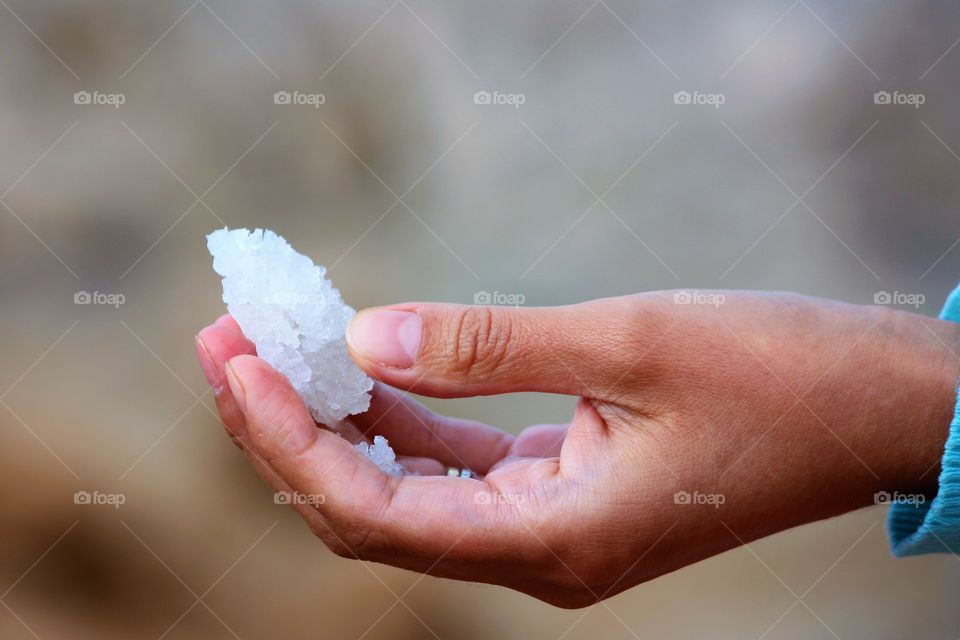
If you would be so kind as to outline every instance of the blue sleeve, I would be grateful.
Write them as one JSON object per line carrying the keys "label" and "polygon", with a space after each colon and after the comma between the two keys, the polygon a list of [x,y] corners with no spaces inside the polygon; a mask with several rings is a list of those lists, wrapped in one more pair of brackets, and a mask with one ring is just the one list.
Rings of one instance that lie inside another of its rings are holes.
{"label": "blue sleeve", "polygon": [[[920,504],[894,502],[889,510],[887,527],[893,554],[899,557],[937,552],[960,553],[960,402],[958,402],[949,431],[941,466],[938,492],[931,501]],[[948,298],[940,317],[945,320],[960,322],[960,286]]]}

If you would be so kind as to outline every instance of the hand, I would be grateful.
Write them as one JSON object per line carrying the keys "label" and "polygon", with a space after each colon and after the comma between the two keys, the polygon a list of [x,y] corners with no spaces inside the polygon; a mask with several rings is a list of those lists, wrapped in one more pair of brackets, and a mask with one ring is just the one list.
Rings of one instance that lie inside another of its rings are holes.
{"label": "hand", "polygon": [[[350,419],[360,434],[386,436],[407,465],[422,475],[388,477],[356,452],[348,440],[317,426],[286,379],[256,357],[234,322],[226,316],[198,335],[198,349],[227,431],[275,489],[324,496],[320,504],[293,506],[334,552],[450,578],[505,585],[562,607],[586,606],[649,579],[774,532],[872,504],[876,491],[933,492],[956,394],[960,337],[956,325],[875,306],[863,307],[784,294],[717,292],[686,305],[671,292],[656,292],[556,308],[471,307],[415,303],[362,311],[347,332],[352,357],[377,383],[369,412]],[[486,425],[438,416],[396,389],[437,397],[458,397],[528,391],[580,396],[570,425],[537,425],[515,437]],[[465,467],[483,475],[482,480],[445,477],[446,466]]]}

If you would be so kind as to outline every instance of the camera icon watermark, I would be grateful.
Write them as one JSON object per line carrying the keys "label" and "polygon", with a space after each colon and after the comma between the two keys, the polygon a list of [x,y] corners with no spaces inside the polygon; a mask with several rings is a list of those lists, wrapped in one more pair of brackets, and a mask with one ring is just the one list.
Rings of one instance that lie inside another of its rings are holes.
{"label": "camera icon watermark", "polygon": [[273,100],[274,104],[279,105],[295,105],[310,106],[317,109],[326,102],[325,94],[319,93],[305,93],[298,91],[288,92],[290,91],[278,91],[274,93]]}
{"label": "camera icon watermark", "polygon": [[874,293],[874,304],[878,305],[899,306],[910,306],[916,309],[925,304],[925,295],[921,293],[911,293],[895,291],[891,292],[885,291],[879,291]]}
{"label": "camera icon watermark", "polygon": [[124,304],[126,300],[125,295],[120,293],[106,293],[95,291],[91,293],[86,291],[79,291],[74,294],[73,299],[75,305],[93,305],[112,306],[117,309]]}
{"label": "camera icon watermark", "polygon": [[122,493],[102,493],[99,491],[88,492],[90,491],[81,490],[74,493],[73,498],[73,502],[78,505],[111,506],[118,509],[126,502],[126,496]]}
{"label": "camera icon watermark", "polygon": [[126,96],[122,93],[103,93],[99,91],[90,92],[81,90],[74,93],[73,100],[74,104],[79,105],[99,105],[112,106],[117,109],[126,102]]}
{"label": "camera icon watermark", "polygon": [[525,94],[519,93],[505,93],[498,91],[489,92],[484,90],[473,93],[473,101],[475,105],[501,105],[512,106],[516,109],[525,104],[526,100]]}
{"label": "camera icon watermark", "polygon": [[726,302],[726,294],[714,292],[693,290],[678,290],[673,293],[673,303],[680,305],[701,305],[712,306],[716,308],[722,305]]}
{"label": "camera icon watermark", "polygon": [[711,506],[717,510],[726,502],[726,498],[724,494],[716,493],[702,493],[698,491],[690,492],[681,490],[676,492],[673,496],[673,500],[674,504],[684,506]]}
{"label": "camera icon watermark", "polygon": [[874,93],[873,98],[874,104],[881,105],[903,105],[912,106],[917,109],[926,102],[926,96],[922,93],[903,93],[899,91],[890,92],[881,90]]}
{"label": "camera icon watermark", "polygon": [[706,93],[698,91],[689,92],[687,91],[678,91],[673,94],[673,102],[677,105],[702,105],[711,106],[717,109],[726,102],[725,94],[719,93]]}
{"label": "camera icon watermark", "polygon": [[493,292],[483,291],[474,292],[473,299],[474,304],[479,305],[516,306],[521,306],[525,304],[525,295],[521,293],[507,293],[496,291]]}

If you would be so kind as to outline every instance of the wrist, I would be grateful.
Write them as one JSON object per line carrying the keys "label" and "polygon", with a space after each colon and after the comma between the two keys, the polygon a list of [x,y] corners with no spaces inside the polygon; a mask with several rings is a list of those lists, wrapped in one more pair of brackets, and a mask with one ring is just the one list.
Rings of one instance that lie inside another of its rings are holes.
{"label": "wrist", "polygon": [[878,441],[877,456],[878,491],[934,494],[949,428],[957,404],[957,389],[960,373],[960,324],[898,311],[882,310],[879,328],[884,338],[881,369],[886,380],[871,393],[873,410],[864,412],[869,416],[876,415],[872,428]]}
{"label": "wrist", "polygon": [[957,400],[957,384],[960,377],[960,353],[960,325],[885,308],[844,306],[823,311],[816,324],[825,327],[817,343],[808,343],[794,355],[801,359],[817,352],[819,361],[811,375],[818,381],[784,420],[780,438],[763,439],[758,446],[767,451],[772,464],[788,455],[793,473],[772,477],[766,485],[731,488],[729,493],[755,496],[769,491],[768,509],[759,523],[755,512],[744,514],[745,521],[756,523],[754,537],[873,505],[881,493],[922,494],[932,498],[937,489],[940,464]]}

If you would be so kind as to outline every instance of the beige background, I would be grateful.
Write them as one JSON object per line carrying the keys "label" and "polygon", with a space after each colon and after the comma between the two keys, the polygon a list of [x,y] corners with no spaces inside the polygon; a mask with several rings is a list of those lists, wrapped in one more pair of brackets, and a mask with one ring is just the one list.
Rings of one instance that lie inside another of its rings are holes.
{"label": "beige background", "polygon": [[[354,307],[416,299],[470,302],[477,291],[522,292],[528,305],[558,304],[649,289],[683,287],[784,289],[867,304],[881,290],[925,294],[924,313],[933,314],[960,274],[958,78],[960,11],[952,2],[628,2],[619,0],[451,2],[54,1],[0,1],[0,224],[0,474],[0,635],[4,638],[692,638],[955,638],[960,632],[958,561],[949,555],[896,561],[888,555],[880,507],[782,534],[677,572],[584,611],[561,611],[504,589],[448,582],[335,558],[271,494],[221,433],[193,353],[192,335],[223,310],[202,235],[222,225],[271,227],[323,264]],[[572,399],[513,396],[430,404],[516,430],[532,422],[566,420]],[[77,490],[124,494],[122,508],[73,504]],[[325,94],[320,108],[273,104],[280,90]],[[878,89],[925,95],[921,108],[873,103]],[[674,92],[723,93],[722,107],[674,105]],[[524,94],[522,107],[473,104],[480,90]],[[72,304],[77,291],[124,294],[122,307]],[[124,94],[123,106],[74,104],[76,91]]]}

